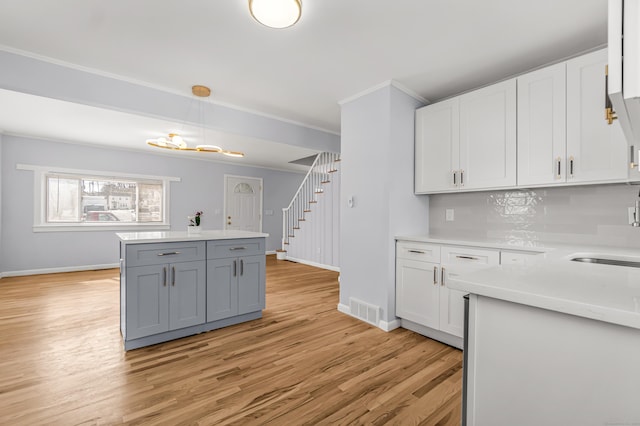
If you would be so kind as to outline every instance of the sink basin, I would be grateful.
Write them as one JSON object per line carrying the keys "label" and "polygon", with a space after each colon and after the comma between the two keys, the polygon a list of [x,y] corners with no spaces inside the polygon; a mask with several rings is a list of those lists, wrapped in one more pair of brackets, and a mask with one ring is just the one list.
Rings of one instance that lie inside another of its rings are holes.
{"label": "sink basin", "polygon": [[581,256],[573,257],[570,259],[571,261],[587,263],[607,264],[608,265],[620,266],[640,268],[640,261],[631,260],[623,258],[619,258],[617,259],[609,257],[607,258],[599,257]]}

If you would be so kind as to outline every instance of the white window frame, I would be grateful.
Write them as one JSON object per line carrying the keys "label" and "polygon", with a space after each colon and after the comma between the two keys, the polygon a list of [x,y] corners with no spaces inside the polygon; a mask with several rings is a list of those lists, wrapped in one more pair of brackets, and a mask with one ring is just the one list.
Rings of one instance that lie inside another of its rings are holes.
{"label": "white window frame", "polygon": [[[20,164],[15,167],[19,170],[34,171],[34,215],[33,232],[58,232],[81,231],[131,231],[170,230],[170,183],[182,180],[177,177],[144,175],[127,173],[87,170]],[[87,222],[81,223],[47,222],[46,202],[47,198],[47,174],[71,175],[88,178],[110,178],[140,180],[152,180],[163,181],[163,222],[151,222],[147,223],[125,222],[116,224],[110,223]]]}

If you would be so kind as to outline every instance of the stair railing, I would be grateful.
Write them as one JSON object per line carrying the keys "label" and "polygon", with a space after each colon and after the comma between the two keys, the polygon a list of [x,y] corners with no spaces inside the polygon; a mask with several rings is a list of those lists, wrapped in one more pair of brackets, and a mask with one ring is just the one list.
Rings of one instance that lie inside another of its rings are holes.
{"label": "stair railing", "polygon": [[283,213],[282,218],[283,222],[282,243],[282,250],[286,250],[285,246],[290,244],[290,239],[295,237],[295,231],[300,229],[301,222],[305,221],[305,214],[310,213],[313,205],[318,203],[318,195],[324,192],[322,185],[330,182],[329,175],[337,170],[336,163],[340,161],[339,154],[327,152],[322,152],[317,155],[310,168],[291,201],[287,207],[282,209]]}

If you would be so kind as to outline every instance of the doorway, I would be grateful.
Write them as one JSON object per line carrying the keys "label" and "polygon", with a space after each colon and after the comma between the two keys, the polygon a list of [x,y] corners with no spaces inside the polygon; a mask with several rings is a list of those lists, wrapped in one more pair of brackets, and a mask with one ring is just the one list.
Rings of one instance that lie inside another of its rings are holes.
{"label": "doorway", "polygon": [[224,229],[229,230],[238,230],[258,232],[262,232],[262,222],[263,180],[259,178],[225,175],[224,220]]}

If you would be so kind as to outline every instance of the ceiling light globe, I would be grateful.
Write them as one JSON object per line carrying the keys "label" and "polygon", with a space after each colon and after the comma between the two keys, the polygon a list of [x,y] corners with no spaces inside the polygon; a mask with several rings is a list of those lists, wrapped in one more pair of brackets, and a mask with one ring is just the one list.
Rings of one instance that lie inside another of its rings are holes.
{"label": "ceiling light globe", "polygon": [[301,13],[301,0],[249,0],[249,7],[251,14],[256,21],[268,27],[279,29],[289,27],[293,25],[300,19]]}

